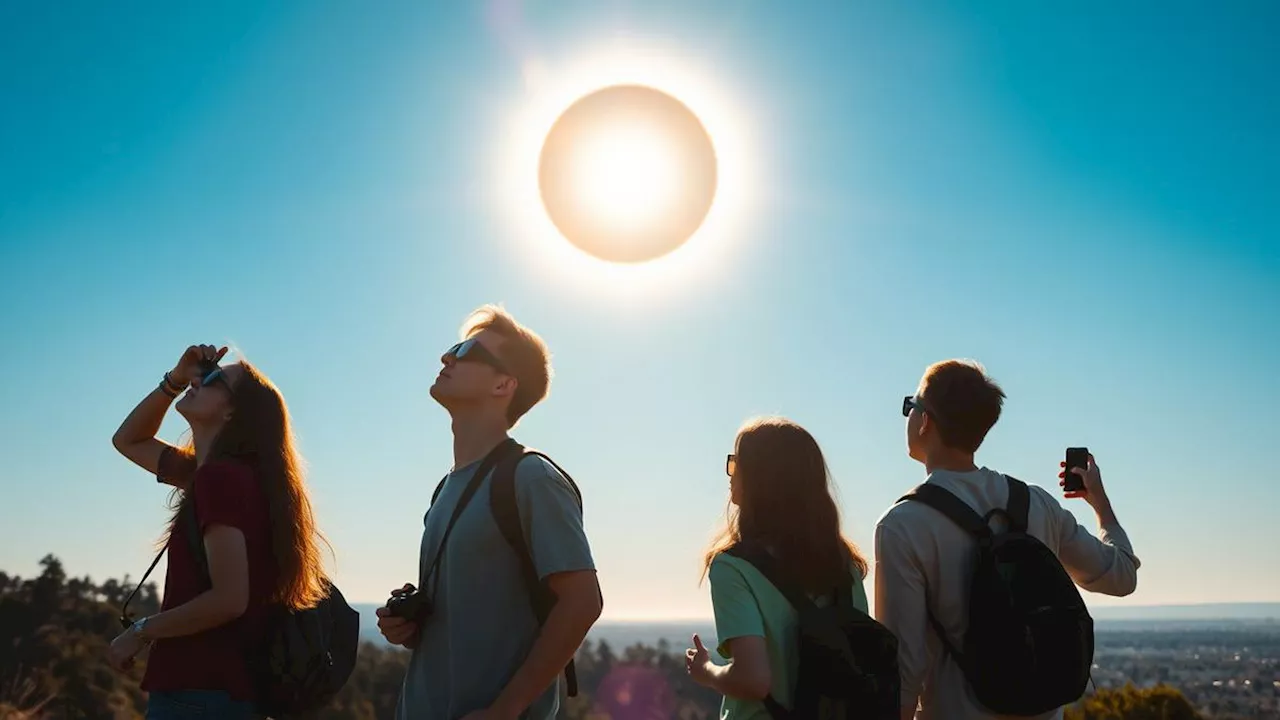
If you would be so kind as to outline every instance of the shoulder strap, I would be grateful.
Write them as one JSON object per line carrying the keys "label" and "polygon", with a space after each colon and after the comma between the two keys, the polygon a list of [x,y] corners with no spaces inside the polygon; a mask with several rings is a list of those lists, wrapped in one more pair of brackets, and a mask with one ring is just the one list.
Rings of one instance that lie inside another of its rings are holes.
{"label": "shoulder strap", "polygon": [[[545,623],[557,599],[540,577],[526,540],[516,496],[515,478],[519,463],[526,457],[537,456],[547,461],[567,480],[575,495],[580,512],[582,508],[581,492],[571,477],[551,458],[539,451],[520,446],[520,453],[511,453],[495,470],[490,489],[490,508],[495,521],[506,542],[512,549],[518,561],[522,579],[528,592],[535,615],[540,626]],[[567,693],[570,698],[578,695],[578,687],[575,662],[571,659],[565,669]]]}
{"label": "shoulder strap", "polygon": [[[207,558],[195,511],[194,485],[187,492],[191,492],[192,503],[186,511],[180,510],[176,530],[182,532],[198,565],[199,571],[206,584],[211,586],[207,563]],[[158,552],[138,583],[132,589],[122,605],[118,621],[126,628],[133,624],[133,620],[127,608],[154,570],[161,558],[165,557],[173,540],[172,535]]]}
{"label": "shoulder strap", "polygon": [[188,513],[185,518],[180,518],[179,522],[182,526],[189,546],[197,564],[198,570],[207,587],[212,587],[212,581],[208,566],[208,561],[205,549],[196,505],[195,482],[193,478],[190,488],[191,496],[191,502]]}
{"label": "shoulder strap", "polygon": [[127,628],[133,624],[133,620],[128,611],[128,606],[141,588],[146,582],[152,572],[160,560],[167,552],[169,543],[167,541],[165,546],[161,548],[145,572],[141,579],[132,589],[122,605],[118,619],[122,627]]}
{"label": "shoulder strap", "polygon": [[761,548],[747,543],[738,543],[723,551],[724,553],[743,560],[755,567],[787,600],[797,612],[806,612],[817,607],[804,591],[793,584],[783,573],[774,558]]}
{"label": "shoulder strap", "polygon": [[434,491],[431,498],[431,505],[434,505],[448,479],[448,474],[446,474],[439,482]]}
{"label": "shoulder strap", "polygon": [[992,537],[992,531],[982,517],[956,496],[938,485],[923,483],[902,497],[899,501],[917,501],[929,506],[941,513],[977,539],[986,539]]}
{"label": "shoulder strap", "polygon": [[[490,451],[483,459],[470,478],[455,506],[430,564],[422,576],[420,586],[425,587],[427,582],[434,577],[438,583],[437,569],[442,559],[445,548],[451,532],[460,516],[490,471],[504,457],[515,452],[521,446],[512,439],[508,438]],[[442,488],[445,480],[442,480],[437,492]]]}
{"label": "shoulder strap", "polygon": [[[791,604],[801,618],[819,613],[820,609],[804,591],[790,580],[776,559],[762,548],[751,543],[740,542],[724,550],[725,554],[744,560],[756,568]],[[835,643],[836,647],[829,648],[843,654],[851,667],[856,667],[857,663],[847,636],[836,626],[824,644]],[[762,701],[773,720],[794,720],[793,713],[780,704],[770,692]],[[836,590],[836,608],[852,608],[851,587],[845,584]]]}
{"label": "shoulder strap", "polygon": [[1006,513],[1010,524],[1010,531],[1024,533],[1028,531],[1029,509],[1029,490],[1026,484],[1011,476],[1005,475],[1008,484],[1009,496]]}

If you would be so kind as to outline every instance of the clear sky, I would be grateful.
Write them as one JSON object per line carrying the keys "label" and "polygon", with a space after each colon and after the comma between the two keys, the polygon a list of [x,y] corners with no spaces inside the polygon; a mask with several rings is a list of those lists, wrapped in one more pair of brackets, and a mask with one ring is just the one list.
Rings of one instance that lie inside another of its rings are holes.
{"label": "clear sky", "polygon": [[[1089,445],[1144,565],[1132,604],[1280,600],[1280,490],[1274,458],[1280,341],[1280,92],[1280,6],[1273,3],[1073,3],[1071,12],[1023,2],[964,3],[556,2],[269,3],[0,4],[0,569],[30,576],[46,551],[95,579],[141,572],[164,522],[166,492],[110,448],[116,425],[190,342],[233,343],[277,382],[291,404],[322,525],[338,550],[337,578],[350,599],[375,602],[415,575],[422,512],[451,459],[448,419],[426,392],[464,314],[483,302],[501,302],[551,343],[557,373],[550,398],[519,427],[518,438],[550,452],[578,479],[606,598],[606,618],[695,618],[711,614],[699,559],[725,508],[724,456],[741,421],[757,413],[782,413],[807,426],[824,446],[841,494],[847,532],[869,553],[874,519],[923,475],[905,455],[900,403],[930,362],[956,356],[981,359],[1010,396],[980,462],[1052,487],[1065,446]],[[725,196],[689,247],[654,265],[624,273],[573,254],[530,206],[539,109],[566,91],[639,78],[667,88],[703,115],[721,157]],[[162,431],[171,440],[184,428],[176,416]]]}

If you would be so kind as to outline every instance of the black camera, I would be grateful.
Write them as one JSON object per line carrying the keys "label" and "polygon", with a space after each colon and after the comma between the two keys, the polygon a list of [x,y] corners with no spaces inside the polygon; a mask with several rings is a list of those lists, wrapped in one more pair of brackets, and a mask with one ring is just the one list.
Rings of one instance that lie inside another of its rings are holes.
{"label": "black camera", "polygon": [[420,591],[411,584],[405,588],[392,592],[391,596],[386,605],[392,616],[415,622],[419,621],[429,615],[432,610],[431,603],[425,592]]}

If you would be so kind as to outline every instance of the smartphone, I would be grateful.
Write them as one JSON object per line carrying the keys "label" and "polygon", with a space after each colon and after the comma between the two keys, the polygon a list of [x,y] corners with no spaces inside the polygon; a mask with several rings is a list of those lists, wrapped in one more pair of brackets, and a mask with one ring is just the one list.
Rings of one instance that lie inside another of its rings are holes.
{"label": "smartphone", "polygon": [[1066,450],[1065,461],[1066,465],[1064,478],[1065,482],[1064,490],[1068,492],[1080,491],[1085,489],[1083,478],[1072,471],[1074,467],[1087,470],[1089,459],[1089,450],[1084,447],[1071,447]]}

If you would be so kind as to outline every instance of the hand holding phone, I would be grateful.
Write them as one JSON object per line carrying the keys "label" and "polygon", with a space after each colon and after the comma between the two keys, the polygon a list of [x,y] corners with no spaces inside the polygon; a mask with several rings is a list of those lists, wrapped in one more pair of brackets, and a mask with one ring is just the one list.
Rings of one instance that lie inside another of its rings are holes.
{"label": "hand holding phone", "polygon": [[[1066,451],[1063,479],[1063,490],[1068,493],[1078,493],[1086,489],[1083,475],[1088,469],[1090,453],[1086,447],[1069,447]],[[1073,472],[1078,468],[1082,473]]]}

